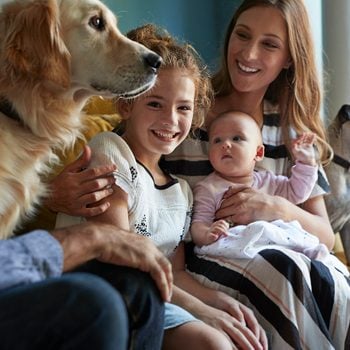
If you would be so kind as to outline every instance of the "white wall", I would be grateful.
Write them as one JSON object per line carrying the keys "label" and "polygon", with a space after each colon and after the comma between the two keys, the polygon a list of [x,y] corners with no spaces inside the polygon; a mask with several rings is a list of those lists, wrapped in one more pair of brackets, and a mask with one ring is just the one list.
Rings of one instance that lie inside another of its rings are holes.
{"label": "white wall", "polygon": [[322,34],[323,36],[322,29],[322,0],[305,0],[305,4],[307,8],[308,12],[314,40],[316,55],[316,59],[319,72],[322,76],[323,66],[323,60],[322,53],[323,49]]}
{"label": "white wall", "polygon": [[[323,56],[323,35],[322,12],[322,0],[305,0],[305,4],[307,8],[308,12],[314,41],[316,61],[317,66],[320,79],[322,86],[324,85],[324,79]],[[321,113],[324,120],[326,114],[324,111],[323,103]]]}
{"label": "white wall", "polygon": [[332,119],[343,104],[350,104],[350,0],[323,0],[323,15],[324,37],[324,48],[325,54],[324,59],[325,69],[328,75],[328,80],[325,85],[326,91],[326,111],[328,119]]}

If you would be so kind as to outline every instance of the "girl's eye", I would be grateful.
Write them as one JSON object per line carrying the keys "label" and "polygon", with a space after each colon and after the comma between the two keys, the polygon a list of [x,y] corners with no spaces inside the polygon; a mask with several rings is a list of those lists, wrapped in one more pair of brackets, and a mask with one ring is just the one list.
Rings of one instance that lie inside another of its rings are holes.
{"label": "girl's eye", "polygon": [[184,106],[180,106],[179,109],[185,111],[191,111],[192,109],[192,107],[188,105],[182,105]]}
{"label": "girl's eye", "polygon": [[155,108],[159,108],[161,106],[159,102],[153,101],[151,101],[146,104],[149,106]]}

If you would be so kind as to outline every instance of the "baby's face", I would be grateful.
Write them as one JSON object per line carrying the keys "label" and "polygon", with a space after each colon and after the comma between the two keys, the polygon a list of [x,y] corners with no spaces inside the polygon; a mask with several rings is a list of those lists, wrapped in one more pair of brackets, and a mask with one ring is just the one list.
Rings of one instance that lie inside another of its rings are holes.
{"label": "baby's face", "polygon": [[233,112],[227,114],[214,122],[210,128],[209,135],[209,159],[215,170],[226,176],[245,176],[249,174],[253,171],[259,150],[262,144],[260,131],[258,126],[252,118],[243,114]]}

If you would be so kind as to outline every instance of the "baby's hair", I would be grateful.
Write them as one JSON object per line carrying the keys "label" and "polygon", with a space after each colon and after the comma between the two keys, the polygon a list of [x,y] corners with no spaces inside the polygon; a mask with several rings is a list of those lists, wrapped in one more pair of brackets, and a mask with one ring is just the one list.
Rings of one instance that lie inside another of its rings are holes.
{"label": "baby's hair", "polygon": [[213,119],[211,121],[207,126],[207,130],[208,136],[210,136],[211,130],[213,126],[213,125],[217,124],[220,120],[230,116],[231,114],[235,114],[239,115],[252,119],[256,125],[257,126],[257,130],[261,131],[261,127],[255,119],[250,115],[246,113],[240,111],[234,110],[228,110],[221,113]]}
{"label": "baby's hair", "polygon": [[181,42],[171,35],[165,29],[160,28],[153,24],[148,24],[139,27],[128,32],[126,36],[130,39],[139,43],[158,54],[162,57],[162,63],[160,69],[171,68],[178,68],[188,73],[195,85],[194,118],[193,116],[192,129],[198,128],[203,125],[206,116],[211,106],[213,99],[213,92],[211,87],[210,76],[208,71],[201,58],[194,48],[190,44]]}

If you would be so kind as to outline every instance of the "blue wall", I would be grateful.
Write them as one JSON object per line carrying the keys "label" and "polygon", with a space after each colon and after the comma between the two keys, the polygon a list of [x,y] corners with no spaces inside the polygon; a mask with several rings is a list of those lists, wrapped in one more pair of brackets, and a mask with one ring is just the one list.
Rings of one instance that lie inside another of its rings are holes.
{"label": "blue wall", "polygon": [[104,0],[105,4],[117,15],[120,29],[124,32],[143,24],[150,22],[155,23],[164,27],[172,34],[191,43],[201,55],[207,64],[213,69],[216,65],[220,52],[226,27],[235,9],[241,0]]}

